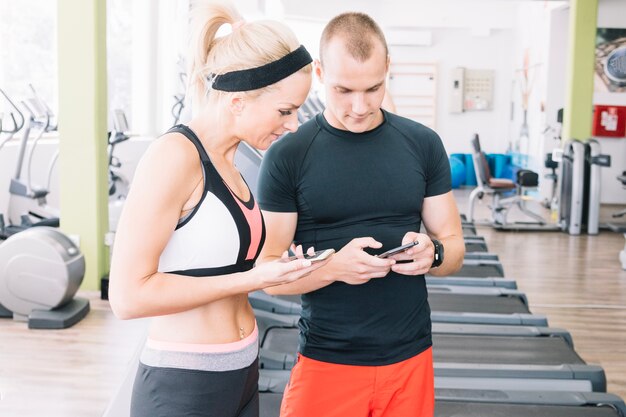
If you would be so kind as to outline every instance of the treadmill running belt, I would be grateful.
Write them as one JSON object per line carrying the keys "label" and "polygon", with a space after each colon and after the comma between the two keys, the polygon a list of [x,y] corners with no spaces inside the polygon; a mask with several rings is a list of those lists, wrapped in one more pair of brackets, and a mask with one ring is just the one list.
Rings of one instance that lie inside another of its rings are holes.
{"label": "treadmill running belt", "polygon": [[291,329],[273,328],[266,336],[262,347],[269,347],[270,349],[284,353],[289,353],[295,355],[297,354],[299,329]]}
{"label": "treadmill running belt", "polygon": [[472,225],[462,225],[462,228],[463,236],[477,236],[476,228]]}
{"label": "treadmill running belt", "polygon": [[491,336],[465,336],[437,334],[433,334],[433,354],[434,362],[440,362],[494,364],[545,365],[580,364],[586,364],[571,347],[561,337],[513,337]]}
{"label": "treadmill running belt", "polygon": [[511,314],[515,313],[524,314],[530,314],[528,307],[523,303],[519,297],[505,296],[496,296],[474,295],[429,292],[428,297],[429,304],[432,311],[460,312],[477,313],[504,314]]}
{"label": "treadmill running belt", "polygon": [[461,269],[454,273],[449,276],[477,277],[475,278],[486,277],[504,277],[504,274],[501,268],[500,264],[482,264],[478,265],[464,264]]}
{"label": "treadmill running belt", "polygon": [[276,295],[277,298],[287,301],[293,302],[299,304],[301,303],[301,295],[297,294],[299,295]]}
{"label": "treadmill running belt", "polygon": [[[447,292],[439,293],[433,291],[429,291],[428,299],[432,311],[460,312],[498,314],[530,314],[528,307],[523,303],[519,297],[513,296],[492,296],[476,294],[469,295],[465,294],[456,294]],[[300,304],[301,300],[301,295],[278,295],[277,298],[295,303]]]}
{"label": "treadmill running belt", "polygon": [[264,392],[259,395],[260,403],[260,417],[279,417],[280,407],[283,395],[282,393],[274,393]]}
{"label": "treadmill running belt", "polygon": [[[610,407],[588,406],[561,406],[539,405],[504,404],[482,403],[476,403],[445,401],[436,401],[435,408],[435,417],[526,417],[530,416],[537,417],[620,417],[619,413]],[[268,414],[267,417],[275,417]]]}
{"label": "treadmill running belt", "polygon": [[[620,417],[620,413],[608,406],[565,406],[543,405],[508,404],[459,402],[438,400],[435,404],[435,417],[526,417],[530,416],[537,417]],[[260,417],[278,417],[282,398],[282,394],[276,393],[260,393]]]}
{"label": "treadmill running belt", "polygon": [[[518,337],[433,334],[433,356],[434,362],[449,363],[505,364],[528,365],[543,365],[586,364],[575,351],[560,337]],[[297,336],[299,332],[295,329],[281,329],[277,328],[268,333],[262,347],[285,353],[296,354],[298,341]]]}
{"label": "treadmill running belt", "polygon": [[470,253],[471,252],[487,252],[488,250],[485,243],[483,242],[469,242],[465,241],[466,252]]}

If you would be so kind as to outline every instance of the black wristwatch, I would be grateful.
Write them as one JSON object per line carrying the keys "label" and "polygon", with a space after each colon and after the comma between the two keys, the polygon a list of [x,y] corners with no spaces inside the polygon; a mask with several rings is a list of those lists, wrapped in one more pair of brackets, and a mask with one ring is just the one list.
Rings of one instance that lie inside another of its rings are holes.
{"label": "black wristwatch", "polygon": [[434,259],[431,268],[435,268],[440,266],[443,262],[444,258],[444,247],[442,243],[438,240],[434,239],[431,239],[432,242],[434,246]]}

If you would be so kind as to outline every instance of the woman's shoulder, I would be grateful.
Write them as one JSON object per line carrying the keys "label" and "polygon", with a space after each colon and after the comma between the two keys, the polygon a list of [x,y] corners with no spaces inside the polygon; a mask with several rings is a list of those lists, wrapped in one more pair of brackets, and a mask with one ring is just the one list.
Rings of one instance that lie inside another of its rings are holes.
{"label": "woman's shoulder", "polygon": [[199,154],[197,149],[191,141],[181,133],[177,132],[167,132],[154,140],[149,146],[144,157],[156,163],[161,167],[174,166],[181,170],[185,170],[189,168],[196,168],[200,165],[192,162],[200,160]]}
{"label": "woman's shoulder", "polygon": [[137,181],[144,188],[151,189],[155,187],[165,193],[182,193],[183,197],[189,193],[202,177],[202,171],[199,154],[192,142],[179,133],[169,132],[157,138],[150,144],[138,163],[133,182]]}

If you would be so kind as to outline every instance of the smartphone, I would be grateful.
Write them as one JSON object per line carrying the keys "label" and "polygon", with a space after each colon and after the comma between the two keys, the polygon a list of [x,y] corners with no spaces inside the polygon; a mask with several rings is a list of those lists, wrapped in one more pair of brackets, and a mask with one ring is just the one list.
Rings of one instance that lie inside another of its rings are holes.
{"label": "smartphone", "polygon": [[315,262],[322,261],[326,259],[335,252],[333,248],[324,250],[317,251],[312,254],[304,254],[302,258],[295,256],[290,256],[287,258],[281,258],[281,261],[288,262],[299,259],[304,259],[312,261],[310,262]]}
{"label": "smartphone", "polygon": [[414,241],[409,243],[389,250],[378,255],[376,255],[380,258],[386,258],[392,255],[400,253],[405,251],[414,246],[418,245],[419,243],[418,241]]}

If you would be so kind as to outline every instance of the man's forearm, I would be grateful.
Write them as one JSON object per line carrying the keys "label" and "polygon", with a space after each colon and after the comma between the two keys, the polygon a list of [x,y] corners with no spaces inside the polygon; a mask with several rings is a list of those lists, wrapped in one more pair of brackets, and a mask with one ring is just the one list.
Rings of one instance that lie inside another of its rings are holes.
{"label": "man's forearm", "polygon": [[444,261],[440,266],[429,270],[428,274],[435,276],[444,276],[449,275],[459,270],[462,266],[465,253],[465,244],[462,236],[450,236],[448,237],[439,239],[444,247]]}

